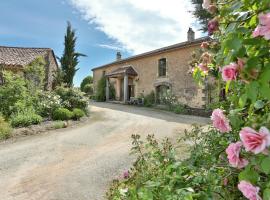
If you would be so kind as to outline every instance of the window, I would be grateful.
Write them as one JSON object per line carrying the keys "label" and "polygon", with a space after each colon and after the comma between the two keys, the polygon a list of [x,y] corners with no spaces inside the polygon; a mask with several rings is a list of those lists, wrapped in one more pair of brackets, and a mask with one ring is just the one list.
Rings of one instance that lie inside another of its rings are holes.
{"label": "window", "polygon": [[102,74],[103,78],[105,76],[106,72],[107,71],[103,71]]}
{"label": "window", "polygon": [[167,66],[166,59],[167,58],[163,58],[159,60],[158,65],[158,73],[159,77],[166,76],[166,73],[167,69],[165,68],[167,68],[166,64]]}

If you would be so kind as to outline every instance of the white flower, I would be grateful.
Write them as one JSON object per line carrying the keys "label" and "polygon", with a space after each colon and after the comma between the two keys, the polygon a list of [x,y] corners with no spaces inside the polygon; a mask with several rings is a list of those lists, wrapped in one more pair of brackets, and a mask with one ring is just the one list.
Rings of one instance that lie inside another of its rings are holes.
{"label": "white flower", "polygon": [[128,191],[128,188],[123,188],[125,189],[120,189],[119,191],[122,196],[125,196]]}

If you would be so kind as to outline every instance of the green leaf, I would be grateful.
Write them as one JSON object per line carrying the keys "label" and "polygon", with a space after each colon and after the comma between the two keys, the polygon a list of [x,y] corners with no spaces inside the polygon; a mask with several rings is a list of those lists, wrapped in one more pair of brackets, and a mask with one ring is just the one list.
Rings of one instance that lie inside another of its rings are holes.
{"label": "green leaf", "polygon": [[269,100],[270,100],[270,89],[269,84],[261,84],[260,87],[260,92],[263,97]]}
{"label": "green leaf", "polygon": [[270,79],[270,64],[268,63],[265,67],[265,68],[261,74],[259,78],[259,81],[262,83],[269,83]]}
{"label": "green leaf", "polygon": [[247,94],[246,93],[242,95],[241,96],[239,99],[239,107],[242,108],[245,106],[247,99]]}
{"label": "green leaf", "polygon": [[261,164],[261,168],[264,173],[269,174],[270,172],[270,157],[268,157],[264,159]]}
{"label": "green leaf", "polygon": [[257,67],[259,63],[259,59],[257,57],[253,57],[249,59],[248,59],[246,64],[248,69],[256,68]]}
{"label": "green leaf", "polygon": [[259,174],[257,172],[252,169],[246,168],[244,171],[240,172],[238,177],[239,179],[239,181],[246,180],[244,181],[248,181],[254,184],[256,184],[256,182],[257,182],[259,178]]}
{"label": "green leaf", "polygon": [[257,100],[259,101],[256,101],[254,105],[255,109],[259,109],[263,108],[265,104],[264,103],[262,100]]}
{"label": "green leaf", "polygon": [[270,200],[270,189],[268,188],[266,188],[263,193],[263,200]]}
{"label": "green leaf", "polygon": [[225,92],[228,93],[230,86],[231,81],[227,81],[225,89]]}
{"label": "green leaf", "polygon": [[242,39],[241,41],[238,37],[234,37],[232,38],[227,40],[226,42],[226,46],[228,49],[238,51],[242,46]]}
{"label": "green leaf", "polygon": [[255,103],[258,93],[259,86],[258,82],[254,81],[252,82],[248,85],[247,86],[247,93],[248,99],[249,99],[253,102],[251,103]]}

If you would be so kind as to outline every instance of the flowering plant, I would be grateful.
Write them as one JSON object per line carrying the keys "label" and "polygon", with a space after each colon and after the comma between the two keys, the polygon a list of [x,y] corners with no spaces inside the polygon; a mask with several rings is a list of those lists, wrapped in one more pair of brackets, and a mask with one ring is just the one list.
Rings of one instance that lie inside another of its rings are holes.
{"label": "flowering plant", "polygon": [[[227,142],[226,152],[229,165],[233,168],[237,168],[238,180],[238,188],[241,192],[243,196],[250,200],[270,199],[270,183],[269,185],[270,163],[269,149],[270,143],[270,117],[269,113],[270,105],[270,59],[269,55],[270,45],[270,2],[266,0],[257,1],[253,0],[204,0],[203,7],[213,14],[213,19],[209,21],[208,30],[214,41],[219,43],[220,47],[217,51],[211,48],[211,45],[201,44],[205,54],[210,54],[211,60],[204,61],[195,68],[193,77],[204,77],[212,75],[204,73],[210,68],[218,73],[216,81],[220,83],[220,89],[224,88],[226,92],[226,101],[225,106],[215,109],[212,114],[213,126],[222,134],[227,134],[231,135]],[[198,76],[198,73],[204,75]]]}

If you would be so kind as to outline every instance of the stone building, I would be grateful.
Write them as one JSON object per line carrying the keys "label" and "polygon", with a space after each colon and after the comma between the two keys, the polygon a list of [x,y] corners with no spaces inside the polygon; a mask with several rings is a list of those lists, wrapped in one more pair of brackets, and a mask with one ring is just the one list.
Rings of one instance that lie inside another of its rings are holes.
{"label": "stone building", "polygon": [[[52,89],[53,82],[54,78],[54,73],[58,70],[58,66],[55,55],[52,49],[48,48],[30,48],[16,47],[12,47],[0,46],[0,63],[1,69],[8,70],[6,71],[11,71],[18,74],[24,74],[24,67],[31,63],[32,62],[37,58],[39,57],[43,57],[46,62],[46,67],[45,71],[46,75],[46,83],[45,87],[49,90]],[[0,77],[0,83],[4,81],[3,80],[1,76]]]}
{"label": "stone building", "polygon": [[105,76],[107,81],[106,94],[106,99],[109,100],[109,85],[113,85],[116,91],[116,101],[128,102],[131,97],[138,97],[147,95],[154,90],[157,101],[165,93],[169,90],[178,98],[178,101],[191,107],[196,108],[201,108],[205,106],[206,102],[206,96],[204,88],[199,88],[197,84],[193,80],[192,76],[189,72],[190,70],[189,63],[192,54],[195,50],[199,49],[202,42],[210,39],[206,37],[195,39],[195,32],[190,28],[187,35],[187,41],[137,55],[124,59],[121,58],[121,53],[117,53],[116,61],[93,69],[94,91],[96,91],[98,81],[100,80],[102,76]]}

